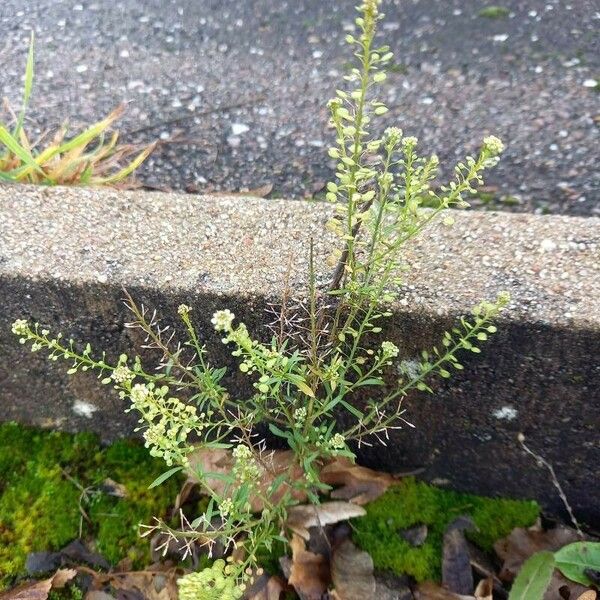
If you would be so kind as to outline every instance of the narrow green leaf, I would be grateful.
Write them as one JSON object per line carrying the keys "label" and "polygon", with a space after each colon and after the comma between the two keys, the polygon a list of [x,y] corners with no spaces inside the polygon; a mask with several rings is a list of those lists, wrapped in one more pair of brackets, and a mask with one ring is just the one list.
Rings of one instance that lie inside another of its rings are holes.
{"label": "narrow green leaf", "polygon": [[585,573],[586,569],[600,571],[600,542],[588,542],[584,541],[570,544],[562,548],[554,554],[556,561],[556,566],[562,573],[567,578],[580,584],[590,586],[592,583]]}
{"label": "narrow green leaf", "polygon": [[157,478],[150,484],[149,489],[151,489],[160,485],[163,483],[173,475],[182,470],[182,466],[178,466],[171,469],[167,471],[161,475]]}
{"label": "narrow green leaf", "polygon": [[130,175],[143,163],[156,147],[156,143],[153,143],[140,152],[128,165],[116,173],[108,177],[103,178],[99,178],[93,181],[93,183],[105,185],[117,183],[128,177]]}
{"label": "narrow green leaf", "polygon": [[542,600],[545,592],[550,582],[554,570],[555,564],[554,554],[548,551],[544,551],[535,554],[528,559],[522,566],[514,582],[509,595],[509,600]]}
{"label": "narrow green leaf", "polygon": [[370,378],[359,381],[355,384],[354,383],[353,387],[356,388],[364,386],[380,386],[384,385],[384,383],[382,379],[378,378]]}
{"label": "narrow green leaf", "polygon": [[29,152],[24,148],[21,145],[17,140],[4,126],[0,125],[0,143],[4,144],[9,150],[11,152],[30,167],[39,172],[44,174],[43,170],[38,166]]}
{"label": "narrow green leaf", "polygon": [[13,133],[13,137],[17,138],[22,128],[25,116],[28,106],[33,86],[34,64],[34,34],[32,30],[25,74],[25,81],[23,99],[21,110]]}
{"label": "narrow green leaf", "polygon": [[284,473],[277,476],[269,487],[269,492],[270,494],[274,492],[279,489],[280,486],[284,484],[287,481],[288,477],[288,473]]}
{"label": "narrow green leaf", "polygon": [[296,387],[302,392],[306,395],[312,398],[316,397],[313,391],[306,383],[306,382],[303,381],[301,382],[296,383]]}
{"label": "narrow green leaf", "polygon": [[274,424],[273,423],[269,423],[269,430],[275,435],[279,437],[281,437],[285,439],[290,439],[290,436],[291,437],[289,432],[285,432],[280,429]]}
{"label": "narrow green leaf", "polygon": [[363,419],[364,418],[364,414],[356,408],[344,400],[340,400],[339,403],[343,406],[351,413],[356,417],[359,419]]}

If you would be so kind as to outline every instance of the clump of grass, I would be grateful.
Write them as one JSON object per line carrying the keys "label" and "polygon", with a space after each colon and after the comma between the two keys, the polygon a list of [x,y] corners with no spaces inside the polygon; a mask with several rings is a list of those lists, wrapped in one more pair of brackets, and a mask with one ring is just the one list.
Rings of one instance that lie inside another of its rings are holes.
{"label": "clump of grass", "polygon": [[105,118],[89,127],[74,137],[67,138],[68,129],[64,125],[44,147],[45,135],[34,141],[25,131],[24,124],[33,86],[34,68],[34,45],[32,36],[26,68],[22,107],[17,117],[7,105],[8,113],[13,115],[14,125],[11,130],[8,124],[0,122],[0,182],[58,185],[87,185],[91,186],[108,185],[134,188],[135,184],[131,176],[156,147],[155,143],[142,148],[128,144],[118,144],[119,132],[108,133],[112,125],[124,113],[124,105],[120,105]]}
{"label": "clump of grass", "polygon": [[485,18],[496,19],[505,18],[509,16],[510,12],[508,8],[501,6],[494,5],[485,7],[479,11],[478,16]]}
{"label": "clump of grass", "polygon": [[[355,528],[354,539],[359,546],[371,554],[376,568],[400,574],[409,574],[418,581],[439,580],[441,575],[443,536],[448,525],[459,516],[469,515],[478,529],[465,532],[467,537],[485,551],[491,551],[495,541],[507,535],[516,527],[527,527],[534,523],[539,514],[539,506],[532,501],[490,498],[441,489],[407,477],[400,485],[391,487],[384,495],[366,506],[367,516],[352,521]],[[419,525],[427,525],[428,534],[424,544],[418,547],[413,546],[401,536],[401,531]]]}

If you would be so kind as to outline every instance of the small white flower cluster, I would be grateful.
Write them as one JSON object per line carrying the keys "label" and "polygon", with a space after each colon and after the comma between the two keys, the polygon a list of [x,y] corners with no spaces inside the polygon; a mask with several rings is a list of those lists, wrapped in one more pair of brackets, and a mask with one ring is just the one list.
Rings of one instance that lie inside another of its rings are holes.
{"label": "small white flower cluster", "polygon": [[177,311],[180,316],[184,316],[188,315],[191,310],[191,309],[188,305],[184,304],[180,304],[178,307]]}
{"label": "small white flower cluster", "polygon": [[305,407],[301,407],[296,409],[295,409],[293,414],[294,420],[296,426],[299,427],[303,426],[306,419],[307,413],[307,411]]}
{"label": "small white flower cluster", "polygon": [[486,151],[492,156],[497,156],[504,151],[504,145],[502,141],[498,137],[491,135],[493,136],[488,136],[483,139],[483,146]]}
{"label": "small white flower cluster", "polygon": [[384,140],[388,143],[394,146],[397,146],[402,138],[403,134],[403,129],[396,127],[388,127],[384,133]]}
{"label": "small white flower cluster", "polygon": [[221,516],[225,519],[233,512],[234,508],[234,504],[232,498],[224,498],[218,505],[218,509]]}
{"label": "small white flower cluster", "polygon": [[192,572],[178,579],[177,583],[179,591],[179,596],[180,600],[237,600],[242,597],[245,589],[245,584],[239,585],[235,577],[230,574],[229,569],[224,560],[218,559],[211,566],[199,572]]}
{"label": "small white flower cluster", "polygon": [[389,341],[383,341],[381,345],[381,349],[384,356],[391,358],[396,358],[399,354],[399,349],[393,342]]}
{"label": "small white flower cluster", "polygon": [[13,322],[12,327],[12,333],[18,336],[27,336],[30,332],[29,322],[25,319],[18,319]]}
{"label": "small white flower cluster", "polygon": [[418,143],[418,138],[417,138],[413,136],[409,136],[402,139],[402,146],[403,150],[405,153],[411,151]]}
{"label": "small white flower cluster", "polygon": [[121,364],[116,367],[110,377],[118,384],[123,384],[132,381],[135,377],[135,375],[125,364]]}
{"label": "small white flower cluster", "polygon": [[330,447],[335,450],[341,450],[345,448],[346,442],[345,437],[340,433],[336,433],[330,438],[329,443]]}
{"label": "small white flower cluster", "polygon": [[233,321],[236,316],[228,309],[224,309],[215,312],[212,317],[211,321],[216,331],[221,331],[228,332],[231,330]]}
{"label": "small white flower cluster", "polygon": [[255,483],[260,476],[260,469],[254,457],[252,450],[247,446],[243,444],[239,444],[233,449],[232,454],[235,459],[235,463],[233,467],[233,474],[240,483]]}
{"label": "small white flower cluster", "polygon": [[166,390],[153,390],[143,384],[136,384],[130,389],[131,409],[137,410],[143,417],[138,421],[146,427],[143,432],[145,443],[152,456],[163,458],[168,466],[178,463],[187,464],[186,454],[191,451],[191,447],[187,442],[187,438],[190,432],[194,430],[200,432],[204,426],[202,422],[204,415],[197,415],[195,406],[185,404],[175,397],[165,397]]}
{"label": "small white flower cluster", "polygon": [[138,407],[143,407],[146,403],[151,392],[146,385],[142,384],[135,384],[131,389],[129,393],[133,408],[138,409]]}
{"label": "small white flower cluster", "polygon": [[356,8],[358,10],[370,14],[373,18],[378,15],[379,5],[381,4],[381,0],[366,0]]}

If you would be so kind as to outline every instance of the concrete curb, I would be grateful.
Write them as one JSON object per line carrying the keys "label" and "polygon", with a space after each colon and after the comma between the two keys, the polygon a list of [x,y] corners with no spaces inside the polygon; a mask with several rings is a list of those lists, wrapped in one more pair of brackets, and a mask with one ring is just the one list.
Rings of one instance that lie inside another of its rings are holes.
{"label": "concrete curb", "polygon": [[[375,447],[361,452],[362,461],[391,471],[423,465],[427,478],[458,488],[482,493],[537,497],[552,512],[562,508],[548,475],[517,447],[516,434],[524,431],[531,447],[552,462],[579,517],[591,522],[600,520],[598,465],[600,461],[600,365],[600,219],[464,212],[454,214],[454,227],[436,226],[408,249],[404,292],[394,311],[386,337],[397,341],[407,358],[436,342],[441,331],[481,299],[494,297],[499,290],[510,290],[514,301],[499,326],[500,331],[478,357],[469,357],[465,373],[441,385],[435,397],[414,397],[407,405],[407,415],[417,428],[398,432],[387,448]],[[327,206],[303,202],[64,188],[0,187],[0,418],[71,430],[92,428],[108,440],[131,432],[132,416],[123,414],[120,400],[90,377],[67,378],[64,367],[23,351],[10,332],[10,323],[20,317],[30,317],[57,331],[115,353],[139,350],[140,340],[122,324],[128,319],[121,301],[123,288],[171,321],[180,302],[190,304],[217,362],[235,365],[209,330],[209,320],[214,308],[231,307],[255,332],[266,319],[266,302],[278,298],[287,271],[294,287],[305,282],[307,245],[314,237],[320,275],[325,278],[328,237],[324,224],[330,212]],[[239,374],[229,379],[233,389],[243,389]]]}

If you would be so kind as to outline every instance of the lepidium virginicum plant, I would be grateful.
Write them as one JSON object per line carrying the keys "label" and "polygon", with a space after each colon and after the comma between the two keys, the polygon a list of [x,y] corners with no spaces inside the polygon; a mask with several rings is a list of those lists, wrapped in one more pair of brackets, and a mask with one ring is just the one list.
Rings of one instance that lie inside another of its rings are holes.
{"label": "lepidium virginicum plant", "polygon": [[[258,341],[227,307],[214,313],[212,323],[252,383],[254,392],[245,398],[223,387],[224,369],[211,366],[187,305],[178,309],[187,340],[175,348],[154,315],[127,297],[134,319],[128,326],[142,329],[148,345],[162,354],[158,370],[145,371],[140,359],[121,355],[116,364],[107,362],[105,353],[95,359],[89,345],[81,352],[74,343],[20,319],[12,325],[22,344],[30,341],[33,351],[47,349],[50,359],[65,358],[73,363],[68,373],[95,369],[103,384],[114,386],[139,416],[139,428],[152,455],[162,457],[170,468],[159,480],[163,481],[180,469],[192,470],[211,498],[206,513],[175,531],[160,521],[153,527],[191,547],[192,542],[210,546],[218,540],[229,546],[244,546],[241,560],[215,563],[212,568],[181,579],[181,598],[239,597],[256,570],[257,552],[284,538],[286,510],[303,497],[316,504],[327,487],[319,481],[320,467],[335,456],[354,458],[353,447],[387,440],[389,430],[404,423],[402,401],[412,391],[432,392],[431,381],[461,368],[460,351],[479,352],[479,343],[496,330],[492,322],[509,300],[503,293],[493,302],[484,301],[443,336],[439,345],[422,353],[418,360],[400,361],[400,349],[390,340],[377,341],[397,293],[404,246],[449,207],[465,207],[467,197],[482,180],[482,171],[495,165],[504,147],[498,137],[486,137],[478,155],[456,165],[452,182],[435,190],[430,187],[438,172],[437,156],[421,157],[417,152],[417,139],[391,127],[380,137],[371,135],[371,123],[388,109],[375,97],[392,55],[388,47],[374,47],[380,0],[367,0],[358,8],[357,33],[347,36],[357,63],[345,78],[347,84],[329,104],[337,144],[328,152],[337,162],[336,180],[327,185],[327,198],[337,211],[330,225],[340,244],[333,252],[331,281],[325,286],[317,285],[312,249],[309,264],[309,284],[304,303],[294,309],[285,305],[269,342]],[[196,449],[232,449],[233,470],[217,479],[190,459]],[[288,468],[273,474],[272,456],[255,430],[258,424],[266,424],[272,434],[285,440],[294,457]]]}

